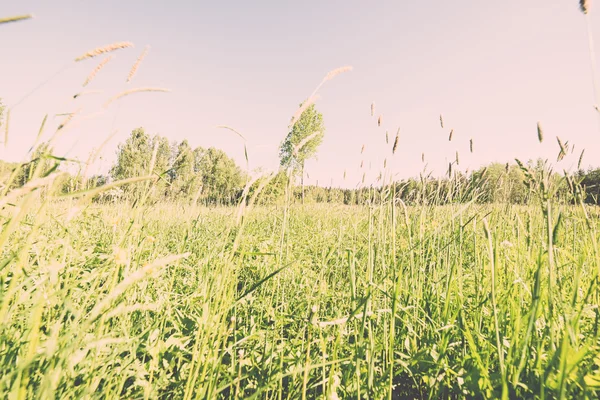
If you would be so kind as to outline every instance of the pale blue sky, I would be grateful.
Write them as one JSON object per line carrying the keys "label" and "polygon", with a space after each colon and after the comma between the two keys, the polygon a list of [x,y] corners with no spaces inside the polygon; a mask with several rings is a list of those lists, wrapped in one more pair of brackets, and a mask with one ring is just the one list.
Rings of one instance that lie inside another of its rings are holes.
{"label": "pale blue sky", "polygon": [[[559,168],[573,168],[582,148],[586,148],[585,164],[600,164],[600,134],[593,96],[586,28],[577,0],[431,1],[247,1],[1,1],[0,16],[34,13],[34,20],[0,26],[0,96],[9,107],[58,71],[62,72],[12,110],[9,147],[1,150],[0,157],[12,160],[22,159],[34,139],[44,115],[69,112],[82,108],[82,115],[98,112],[107,98],[129,87],[154,86],[172,89],[171,93],[136,94],[118,101],[99,117],[73,124],[56,145],[58,153],[85,160],[91,149],[105,140],[113,127],[119,131],[104,152],[104,163],[94,168],[106,170],[114,157],[116,147],[137,125],[175,140],[188,139],[192,146],[221,147],[244,166],[243,146],[238,137],[214,126],[228,124],[247,136],[251,167],[277,168],[277,147],[286,134],[287,125],[299,102],[308,96],[329,70],[349,64],[355,69],[324,85],[317,107],[324,115],[327,132],[317,160],[308,163],[309,183],[355,186],[366,169],[368,182],[378,175],[387,156],[389,170],[401,177],[413,176],[422,169],[421,152],[435,173],[443,173],[458,149],[463,170],[493,161],[547,157],[555,160],[558,151],[555,136],[576,144],[576,151]],[[85,90],[105,90],[101,94],[69,100],[101,58],[75,64],[72,60],[89,49],[119,41],[132,41],[137,47],[121,51]],[[132,84],[125,85],[126,74],[146,44],[152,47]],[[398,127],[401,133],[399,151],[391,157],[391,143]],[[546,139],[543,145],[537,144],[536,121],[543,123]],[[383,128],[370,115],[370,104],[376,102],[376,115],[383,114]],[[51,135],[61,118],[51,118],[45,137]],[[597,10],[591,8],[591,24],[600,27]],[[469,154],[469,138],[475,141],[475,154]],[[439,113],[444,114],[445,130],[439,127]],[[390,131],[390,144],[385,146],[385,129]],[[448,143],[448,132],[454,128],[454,140]],[[600,31],[593,30],[599,44]]]}

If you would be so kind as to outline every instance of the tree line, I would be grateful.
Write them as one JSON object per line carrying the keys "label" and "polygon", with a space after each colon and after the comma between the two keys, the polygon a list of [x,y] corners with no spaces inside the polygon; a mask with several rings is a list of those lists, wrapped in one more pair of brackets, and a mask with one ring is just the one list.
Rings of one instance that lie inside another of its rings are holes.
{"label": "tree line", "polygon": [[[248,192],[258,194],[256,199],[259,204],[274,204],[285,201],[288,195],[290,200],[305,203],[324,203],[354,205],[370,204],[379,201],[383,193],[409,204],[442,204],[475,200],[479,202],[525,204],[531,200],[531,192],[522,165],[492,163],[468,174],[449,170],[445,177],[421,176],[389,183],[349,189],[304,185],[304,162],[316,155],[325,133],[322,114],[311,105],[304,109],[291,126],[288,134],[280,146],[280,171],[274,176],[253,181]],[[137,128],[118,146],[116,161],[107,175],[98,175],[87,178],[82,174],[62,174],[56,190],[65,193],[99,187],[113,181],[152,175],[156,181],[150,186],[140,183],[127,184],[99,195],[96,201],[136,199],[143,195],[154,201],[173,201],[211,205],[230,205],[238,203],[250,178],[224,151],[215,148],[191,147],[187,140],[170,142],[160,135],[151,136],[142,128]],[[34,178],[55,170],[66,160],[53,156],[48,144],[42,143],[32,151],[30,159],[27,163],[12,163],[0,161],[0,182],[9,182],[11,187],[21,187]],[[576,171],[573,178],[582,187],[585,203],[600,204],[600,168]],[[551,178],[559,189],[555,195],[569,200],[567,184],[561,175],[554,173]],[[530,160],[525,167],[532,171],[542,171],[546,167],[543,160]],[[0,102],[0,126],[3,108]]]}

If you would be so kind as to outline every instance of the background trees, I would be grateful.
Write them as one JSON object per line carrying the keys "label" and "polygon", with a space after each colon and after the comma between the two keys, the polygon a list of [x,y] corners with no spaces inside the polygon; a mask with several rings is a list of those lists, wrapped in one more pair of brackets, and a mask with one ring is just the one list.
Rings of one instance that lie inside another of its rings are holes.
{"label": "background trees", "polygon": [[[302,201],[304,201],[304,170],[305,162],[309,159],[316,156],[317,151],[324,137],[325,131],[322,114],[316,110],[314,104],[311,104],[301,115],[298,120],[292,127],[290,131],[280,147],[280,165],[286,169],[291,168],[294,176],[300,174],[301,178],[302,194]],[[297,146],[308,139],[297,152],[294,151]]]}
{"label": "background trees", "polygon": [[[234,161],[221,150],[213,148],[205,149],[201,147],[193,149],[187,140],[177,143],[170,144],[166,138],[157,135],[151,138],[145,132],[142,127],[134,130],[124,144],[119,145],[117,152],[117,161],[110,171],[111,179],[118,180],[147,175],[151,172],[162,177],[157,183],[154,195],[155,199],[168,199],[201,201],[213,204],[230,204],[236,200],[238,192],[242,190],[245,179],[244,174]],[[123,187],[128,196],[137,196],[140,190],[144,190],[144,185],[133,184]]]}

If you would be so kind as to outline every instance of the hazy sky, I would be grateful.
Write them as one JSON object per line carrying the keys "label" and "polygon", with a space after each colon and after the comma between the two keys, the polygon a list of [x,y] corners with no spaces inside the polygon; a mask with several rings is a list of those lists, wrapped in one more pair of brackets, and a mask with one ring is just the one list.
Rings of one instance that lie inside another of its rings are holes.
{"label": "hazy sky", "polygon": [[[379,174],[387,157],[389,170],[401,177],[413,176],[423,170],[422,151],[430,169],[441,175],[458,150],[461,170],[494,161],[546,157],[557,160],[556,136],[575,144],[575,153],[560,163],[560,168],[574,168],[582,148],[586,147],[585,165],[600,165],[600,131],[594,103],[586,23],[576,0],[430,1],[209,1],[157,0],[53,1],[0,0],[0,17],[33,12],[34,20],[0,26],[0,98],[12,109],[8,147],[1,150],[0,158],[21,161],[35,138],[45,113],[50,114],[44,137],[51,136],[62,119],[53,115],[80,110],[81,117],[99,112],[107,98],[127,88],[146,86],[170,88],[172,93],[142,93],[123,98],[93,118],[74,120],[57,143],[57,153],[82,160],[115,129],[119,132],[104,150],[104,160],[95,170],[106,170],[114,159],[116,147],[138,125],[176,141],[187,139],[191,145],[222,148],[244,166],[243,143],[235,134],[214,127],[229,124],[247,137],[251,168],[275,169],[278,165],[277,147],[285,136],[291,115],[331,69],[349,64],[355,68],[324,85],[317,107],[324,115],[327,132],[317,159],[308,163],[309,184],[355,186],[365,171],[369,182]],[[118,41],[132,41],[136,48],[121,50],[85,90],[104,90],[100,93],[71,99],[101,57],[74,64],[73,59],[92,48]],[[131,85],[125,83],[128,72],[146,44],[152,47]],[[546,136],[543,145],[537,143],[536,122],[541,121]],[[591,24],[600,28],[600,9],[591,8]],[[400,127],[400,148],[391,156],[391,143]],[[474,138],[474,154],[469,154],[469,138]],[[376,117],[382,113],[383,127],[377,127]],[[376,107],[376,116],[369,115],[372,101]],[[445,129],[439,125],[439,114],[444,116]],[[385,144],[385,130],[389,130],[390,144]],[[449,129],[454,129],[453,141],[448,142]],[[593,30],[600,45],[600,30]]]}

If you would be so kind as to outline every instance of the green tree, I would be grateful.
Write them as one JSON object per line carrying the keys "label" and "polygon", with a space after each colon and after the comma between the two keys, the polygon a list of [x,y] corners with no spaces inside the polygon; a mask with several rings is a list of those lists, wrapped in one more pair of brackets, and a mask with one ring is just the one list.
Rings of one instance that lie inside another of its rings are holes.
{"label": "green tree", "polygon": [[[153,149],[153,141],[142,127],[133,130],[125,143],[119,145],[117,152],[117,161],[110,171],[110,175],[114,180],[118,180],[147,175],[149,172]],[[143,192],[145,185],[131,184],[122,188],[128,195],[135,197]]]}
{"label": "green tree", "polygon": [[172,168],[173,174],[172,190],[175,195],[181,195],[179,194],[188,195],[193,194],[194,182],[196,180],[196,176],[194,172],[194,166],[195,162],[194,157],[194,153],[187,140],[183,140],[177,147],[177,151],[175,157]]}
{"label": "green tree", "polygon": [[227,156],[227,154],[221,150],[213,148],[206,149],[199,147],[194,150],[194,172],[200,177],[201,189],[201,193],[204,199],[211,203],[221,203],[219,202],[231,203],[237,196],[243,187],[245,179],[244,173],[236,164],[234,160]]}
{"label": "green tree", "polygon": [[[325,128],[322,114],[316,110],[314,103],[304,111],[298,120],[293,126],[280,147],[280,165],[285,168],[291,168],[294,174],[301,173],[302,198],[302,202],[304,202],[304,169],[306,160],[310,159],[316,156],[318,148],[323,140],[325,132]],[[295,148],[308,139],[297,152]]]}
{"label": "green tree", "polygon": [[152,154],[152,146],[150,137],[146,134],[144,128],[137,128],[131,132],[131,134],[124,144],[120,144],[117,151],[117,159],[116,164],[110,169],[110,174],[113,179],[117,180],[140,176],[147,175]]}

